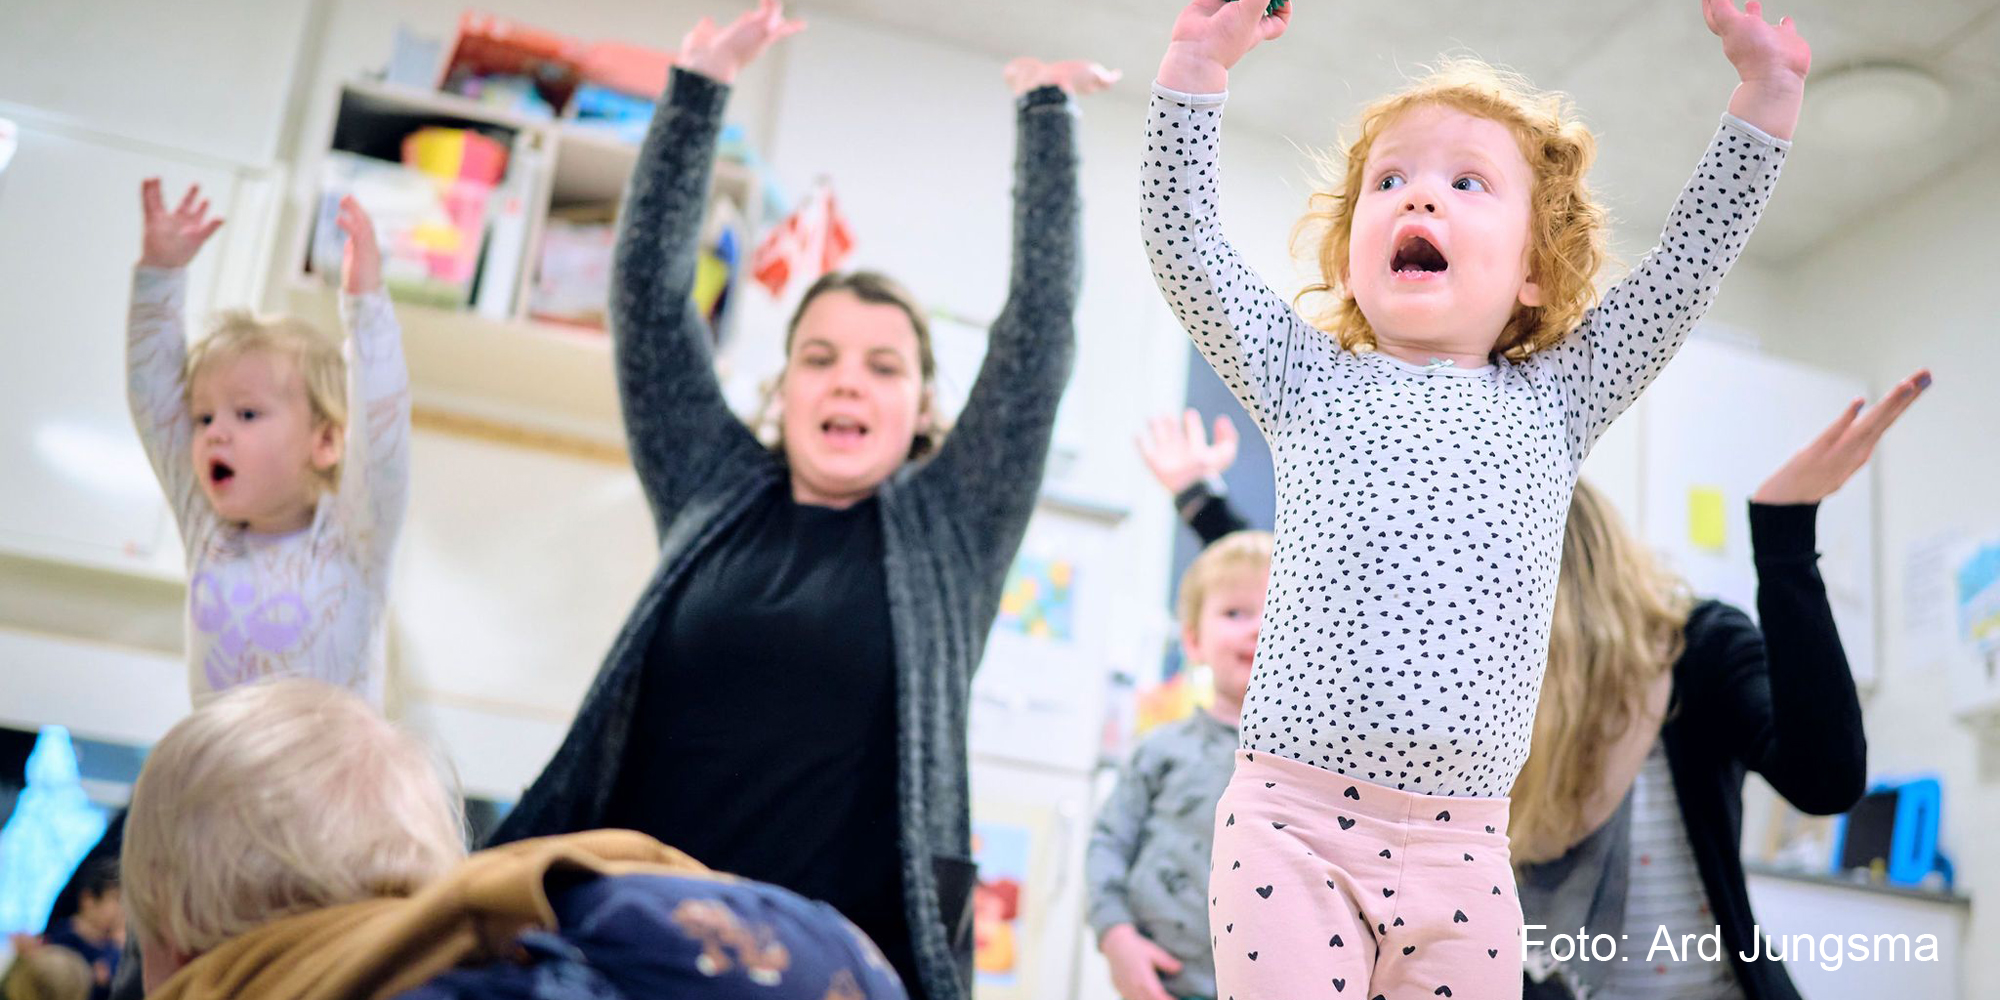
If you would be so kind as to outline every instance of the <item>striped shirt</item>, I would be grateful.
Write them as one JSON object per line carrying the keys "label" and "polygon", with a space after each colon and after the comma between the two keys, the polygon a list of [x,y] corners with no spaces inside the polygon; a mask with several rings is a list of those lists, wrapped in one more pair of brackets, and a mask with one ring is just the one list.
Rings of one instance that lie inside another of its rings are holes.
{"label": "striped shirt", "polygon": [[[1632,787],[1629,872],[1623,942],[1604,996],[1621,1000],[1668,998],[1675,1000],[1741,1000],[1744,996],[1726,952],[1718,962],[1703,959],[1699,945],[1705,937],[1715,939],[1707,948],[1711,957],[1723,948],[1687,835],[1663,742],[1656,740]],[[1674,948],[1654,947],[1671,939]]]}

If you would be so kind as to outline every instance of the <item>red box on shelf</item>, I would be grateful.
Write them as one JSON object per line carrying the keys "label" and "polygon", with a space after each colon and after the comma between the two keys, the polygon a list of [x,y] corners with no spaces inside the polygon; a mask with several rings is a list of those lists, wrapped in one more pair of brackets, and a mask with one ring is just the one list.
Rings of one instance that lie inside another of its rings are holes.
{"label": "red box on shelf", "polygon": [[506,79],[530,81],[535,95],[546,108],[514,107],[522,113],[560,117],[583,78],[584,45],[575,39],[513,20],[475,11],[468,11],[461,15],[458,32],[443,69],[438,87],[442,91],[485,100],[482,91],[488,81]]}

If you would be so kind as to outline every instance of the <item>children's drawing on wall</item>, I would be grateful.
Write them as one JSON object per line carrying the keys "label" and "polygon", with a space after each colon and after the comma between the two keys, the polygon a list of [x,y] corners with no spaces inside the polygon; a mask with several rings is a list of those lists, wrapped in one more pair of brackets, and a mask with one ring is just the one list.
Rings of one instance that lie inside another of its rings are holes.
{"label": "children's drawing on wall", "polygon": [[974,963],[978,987],[1015,987],[1021,978],[1019,943],[1023,891],[1027,878],[1033,837],[1029,829],[1015,824],[974,823],[973,852],[979,875],[974,890]]}
{"label": "children's drawing on wall", "polygon": [[1068,643],[1074,639],[1074,618],[1076,567],[1070,559],[1022,554],[1011,568],[1003,590],[998,627],[1032,638]]}
{"label": "children's drawing on wall", "polygon": [[1961,563],[1956,573],[1956,600],[1961,637],[1975,657],[1982,662],[1985,682],[1993,683],[2000,668],[2000,539],[1978,545]]}

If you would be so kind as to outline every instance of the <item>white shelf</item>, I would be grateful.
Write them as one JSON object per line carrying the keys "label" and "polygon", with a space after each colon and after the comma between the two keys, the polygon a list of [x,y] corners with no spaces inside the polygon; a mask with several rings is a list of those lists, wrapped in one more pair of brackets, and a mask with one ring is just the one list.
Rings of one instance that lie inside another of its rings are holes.
{"label": "white shelf", "polygon": [[[399,303],[394,307],[400,323],[414,404],[467,416],[577,437],[602,444],[622,446],[623,438],[609,334],[529,320],[496,320],[469,312]],[[303,280],[288,292],[288,310],[333,329],[338,322],[338,297],[333,290]]]}
{"label": "white shelf", "polygon": [[[500,319],[466,310],[397,303],[416,406],[433,412],[581,440],[591,445],[621,449],[624,443],[608,333],[525,318],[528,293],[538,268],[548,215],[554,207],[617,204],[640,156],[640,147],[606,131],[569,120],[531,117],[451,94],[377,81],[345,82],[333,97],[339,107],[323,147],[392,158],[408,130],[432,122],[506,133],[518,155],[508,166],[511,185],[527,199],[527,227],[511,319]],[[337,323],[337,295],[319,279],[293,270],[277,296],[290,311],[330,326]],[[763,185],[757,173],[738,161],[718,160],[711,195],[732,201],[747,225],[754,228]],[[304,268],[307,231],[293,254],[294,268]]]}

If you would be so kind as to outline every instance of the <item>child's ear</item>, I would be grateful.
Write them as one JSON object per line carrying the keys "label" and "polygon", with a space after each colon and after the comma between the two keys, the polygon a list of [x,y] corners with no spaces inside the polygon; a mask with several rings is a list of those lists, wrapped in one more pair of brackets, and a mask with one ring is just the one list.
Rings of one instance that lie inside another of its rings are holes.
{"label": "child's ear", "polygon": [[1199,637],[1198,622],[1182,626],[1181,638],[1184,658],[1188,665],[1195,665],[1200,659],[1197,649],[1199,644]]}
{"label": "child's ear", "polygon": [[344,456],[344,429],[330,421],[320,421],[314,429],[311,454],[312,466],[323,474],[338,465]]}
{"label": "child's ear", "polygon": [[1543,304],[1542,295],[1538,284],[1532,280],[1524,280],[1518,295],[1518,301],[1522,306],[1532,308],[1538,307]]}

